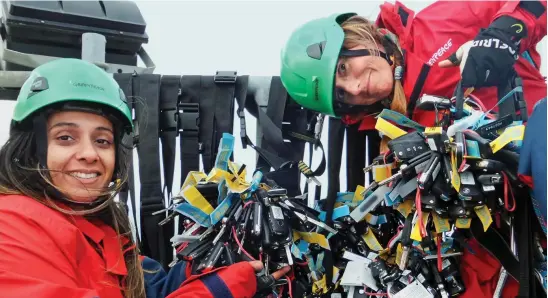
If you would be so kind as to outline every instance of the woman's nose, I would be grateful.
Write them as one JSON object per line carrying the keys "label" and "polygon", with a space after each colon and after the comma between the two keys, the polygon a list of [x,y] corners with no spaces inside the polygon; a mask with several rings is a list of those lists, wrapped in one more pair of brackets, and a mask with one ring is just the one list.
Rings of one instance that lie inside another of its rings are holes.
{"label": "woman's nose", "polygon": [[83,160],[88,163],[92,163],[98,160],[98,154],[94,145],[92,141],[82,141],[81,144],[79,152],[77,154],[77,159],[79,160]]}
{"label": "woman's nose", "polygon": [[356,96],[360,94],[361,92],[361,86],[360,81],[356,80],[357,81],[349,82],[346,87],[347,88],[345,88],[348,93],[354,96]]}

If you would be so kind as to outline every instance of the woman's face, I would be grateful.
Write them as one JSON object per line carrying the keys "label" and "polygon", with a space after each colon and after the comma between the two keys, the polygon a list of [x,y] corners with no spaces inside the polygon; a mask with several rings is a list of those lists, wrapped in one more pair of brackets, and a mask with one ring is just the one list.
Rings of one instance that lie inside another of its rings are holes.
{"label": "woman's face", "polygon": [[[370,105],[389,96],[392,90],[394,82],[392,68],[384,58],[377,56],[360,56],[356,57],[341,57],[337,64],[335,85],[336,89],[337,97],[343,95],[345,103],[359,105]],[[368,47],[364,46],[359,46],[349,49],[352,50],[369,49],[370,51],[377,48],[373,45]],[[379,45],[379,50],[384,51],[383,47]]]}
{"label": "woman's face", "polygon": [[53,114],[48,118],[47,127],[48,146],[47,153],[47,164],[54,185],[60,189],[70,200],[81,202],[93,202],[111,181],[115,166],[115,150],[113,128],[112,123],[104,117],[91,113],[72,111],[66,111]]}

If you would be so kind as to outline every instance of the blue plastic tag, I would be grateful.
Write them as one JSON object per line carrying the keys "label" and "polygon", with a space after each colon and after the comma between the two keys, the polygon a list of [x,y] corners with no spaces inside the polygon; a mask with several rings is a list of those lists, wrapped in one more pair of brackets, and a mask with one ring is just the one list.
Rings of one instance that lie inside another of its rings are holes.
{"label": "blue plastic tag", "polygon": [[228,161],[233,151],[234,145],[234,138],[231,134],[225,133],[224,132],[220,143],[219,144],[218,153],[216,157],[215,164],[215,168],[222,169],[220,170],[227,171],[228,169]]}
{"label": "blue plastic tag", "polygon": [[207,227],[211,226],[210,221],[210,216],[205,213],[198,208],[197,208],[193,206],[188,203],[184,202],[176,206],[175,211],[183,215],[188,217],[192,220],[199,224],[200,226]]}
{"label": "blue plastic tag", "polygon": [[[339,218],[344,216],[348,216],[350,214],[350,210],[348,205],[345,205],[334,209],[332,215],[332,220],[335,220]],[[325,211],[321,211],[319,215],[319,219],[324,222],[325,222],[326,218],[326,213]]]}
{"label": "blue plastic tag", "polygon": [[233,194],[230,194],[220,203],[210,215],[210,223],[213,225],[217,224],[223,217],[226,213],[230,206],[232,205],[234,196]]}

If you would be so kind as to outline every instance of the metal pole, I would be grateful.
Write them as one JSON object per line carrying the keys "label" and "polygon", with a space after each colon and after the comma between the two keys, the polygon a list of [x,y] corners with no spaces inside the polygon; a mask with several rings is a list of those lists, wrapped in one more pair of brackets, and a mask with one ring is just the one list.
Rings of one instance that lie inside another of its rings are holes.
{"label": "metal pole", "polygon": [[107,66],[105,62],[106,50],[106,39],[103,35],[95,33],[82,33],[82,50],[81,59],[95,64],[100,67],[104,68],[106,71],[108,68],[108,64]]}

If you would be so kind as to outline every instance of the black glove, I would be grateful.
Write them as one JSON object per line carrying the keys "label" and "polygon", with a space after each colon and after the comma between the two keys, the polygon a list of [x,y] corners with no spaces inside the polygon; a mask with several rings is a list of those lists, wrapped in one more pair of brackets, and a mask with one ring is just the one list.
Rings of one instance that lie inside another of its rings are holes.
{"label": "black glove", "polygon": [[478,88],[502,85],[506,85],[512,70],[515,62],[519,57],[518,48],[520,39],[526,36],[527,32],[525,25],[520,21],[508,16],[503,16],[494,21],[489,28],[481,30],[472,43],[462,72],[462,85],[464,88],[473,87]]}

